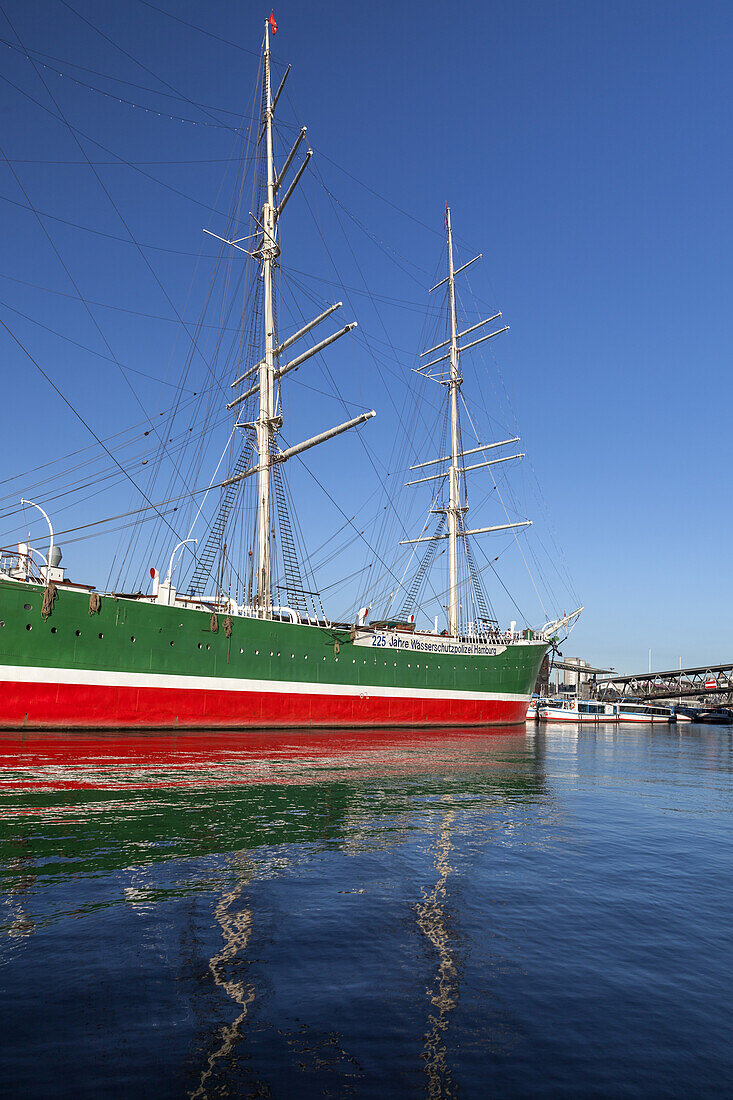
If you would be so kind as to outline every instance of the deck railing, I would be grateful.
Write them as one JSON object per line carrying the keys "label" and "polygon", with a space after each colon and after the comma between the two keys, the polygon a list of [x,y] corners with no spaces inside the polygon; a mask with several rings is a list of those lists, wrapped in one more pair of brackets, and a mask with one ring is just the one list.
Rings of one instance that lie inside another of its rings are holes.
{"label": "deck railing", "polygon": [[23,554],[16,548],[0,548],[0,573],[18,580],[26,580],[40,583],[42,579],[39,566],[34,559],[31,553]]}

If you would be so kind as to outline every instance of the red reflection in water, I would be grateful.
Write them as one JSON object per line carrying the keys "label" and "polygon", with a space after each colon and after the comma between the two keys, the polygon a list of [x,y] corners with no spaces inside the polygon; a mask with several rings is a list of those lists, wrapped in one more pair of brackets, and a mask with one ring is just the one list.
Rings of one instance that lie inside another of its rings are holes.
{"label": "red reflection in water", "polygon": [[394,773],[407,773],[428,768],[463,767],[469,762],[482,767],[502,766],[506,755],[526,751],[530,740],[523,725],[508,734],[505,727],[495,732],[454,728],[406,731],[402,729],[323,731],[284,730],[255,732],[111,733],[0,732],[0,791],[34,790],[155,788],[224,785],[269,782],[286,783],[322,780],[326,770],[371,771],[375,765]]}

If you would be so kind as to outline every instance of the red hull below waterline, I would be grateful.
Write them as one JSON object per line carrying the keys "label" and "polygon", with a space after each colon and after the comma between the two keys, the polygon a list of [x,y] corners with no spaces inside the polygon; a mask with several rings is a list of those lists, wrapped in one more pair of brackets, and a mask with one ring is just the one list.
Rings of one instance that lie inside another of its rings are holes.
{"label": "red hull below waterline", "polygon": [[5,729],[206,729],[325,728],[397,726],[410,727],[454,725],[469,726],[524,724],[528,700],[512,698],[474,699],[381,696],[234,691],[20,682],[0,683],[0,728]]}

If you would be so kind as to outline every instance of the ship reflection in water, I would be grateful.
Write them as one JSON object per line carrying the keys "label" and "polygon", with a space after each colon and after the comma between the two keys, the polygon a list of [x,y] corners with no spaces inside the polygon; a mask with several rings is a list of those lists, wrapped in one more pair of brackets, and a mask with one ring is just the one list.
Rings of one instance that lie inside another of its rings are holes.
{"label": "ship reflection in water", "polygon": [[0,1073],[7,1094],[35,1096],[394,1096],[719,1094],[733,1069],[726,1033],[732,998],[721,959],[731,956],[729,861],[733,854],[731,745],[727,730],[574,731],[550,727],[499,733],[445,730],[405,732],[85,736],[4,734],[0,738],[0,963],[5,1013]]}

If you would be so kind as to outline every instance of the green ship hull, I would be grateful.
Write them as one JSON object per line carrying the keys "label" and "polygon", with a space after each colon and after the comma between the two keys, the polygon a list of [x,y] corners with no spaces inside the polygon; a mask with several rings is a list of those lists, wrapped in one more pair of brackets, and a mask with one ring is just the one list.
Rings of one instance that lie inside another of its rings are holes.
{"label": "green ship hull", "polygon": [[43,586],[0,578],[0,728],[79,729],[102,728],[211,728],[342,727],[511,724],[522,722],[548,644],[525,630],[525,638],[467,639],[259,619],[163,605],[140,599],[101,595],[98,610],[87,592],[60,586],[49,616],[43,617]]}

